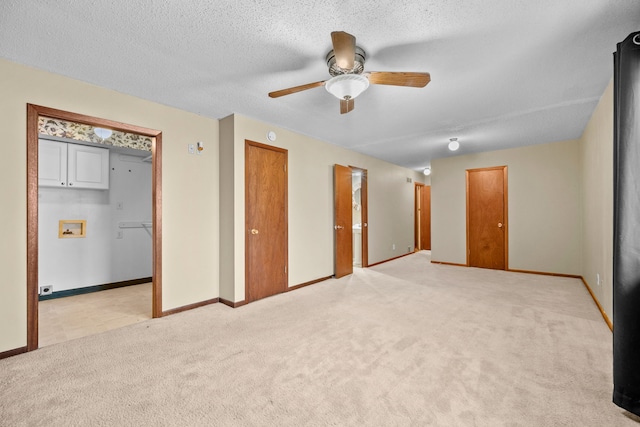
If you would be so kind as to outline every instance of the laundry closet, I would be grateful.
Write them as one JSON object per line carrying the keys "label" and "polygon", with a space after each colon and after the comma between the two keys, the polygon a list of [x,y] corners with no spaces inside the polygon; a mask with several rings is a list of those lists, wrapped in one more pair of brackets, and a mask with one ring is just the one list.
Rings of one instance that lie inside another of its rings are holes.
{"label": "laundry closet", "polygon": [[53,119],[41,118],[39,129],[38,174],[38,291],[41,299],[67,295],[150,281],[152,274],[152,239],[151,235],[152,199],[151,141],[138,136]]}

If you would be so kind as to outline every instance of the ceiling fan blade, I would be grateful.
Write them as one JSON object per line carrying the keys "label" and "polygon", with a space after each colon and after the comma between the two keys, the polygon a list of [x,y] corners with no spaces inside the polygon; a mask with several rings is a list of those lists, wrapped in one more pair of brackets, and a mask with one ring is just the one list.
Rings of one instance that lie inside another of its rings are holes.
{"label": "ceiling fan blade", "polygon": [[354,99],[344,99],[340,100],[340,112],[341,114],[345,114],[353,110],[354,108]]}
{"label": "ceiling fan blade", "polygon": [[416,87],[425,87],[430,81],[430,73],[406,72],[369,72],[364,74],[366,74],[371,84],[393,85],[397,86]]}
{"label": "ceiling fan blade", "polygon": [[354,66],[356,42],[355,37],[345,32],[331,32],[333,48],[337,66],[345,70],[352,70]]}
{"label": "ceiling fan blade", "polygon": [[272,92],[268,94],[270,98],[275,98],[306,90],[325,85],[325,81],[321,81],[298,86],[285,89]]}

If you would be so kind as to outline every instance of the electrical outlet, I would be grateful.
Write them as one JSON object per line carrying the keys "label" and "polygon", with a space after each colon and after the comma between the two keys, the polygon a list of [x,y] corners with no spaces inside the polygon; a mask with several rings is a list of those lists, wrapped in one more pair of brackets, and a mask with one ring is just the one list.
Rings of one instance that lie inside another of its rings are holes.
{"label": "electrical outlet", "polygon": [[600,286],[601,284],[600,274],[598,273],[597,272],[596,277],[597,285]]}
{"label": "electrical outlet", "polygon": [[392,250],[395,250],[396,249],[396,245],[394,244],[392,244]]}
{"label": "electrical outlet", "polygon": [[409,245],[407,251],[410,252],[412,251],[412,247],[410,246]]}
{"label": "electrical outlet", "polygon": [[44,285],[39,287],[39,295],[51,295],[53,292],[53,286],[48,285]]}

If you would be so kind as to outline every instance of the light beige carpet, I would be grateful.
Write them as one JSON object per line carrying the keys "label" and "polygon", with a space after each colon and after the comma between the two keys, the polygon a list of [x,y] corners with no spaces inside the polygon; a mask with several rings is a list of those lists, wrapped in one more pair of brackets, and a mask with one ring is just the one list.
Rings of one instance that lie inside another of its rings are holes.
{"label": "light beige carpet", "polygon": [[311,426],[639,426],[612,403],[612,336],[580,280],[429,264],[429,252],[422,252],[374,267],[356,271],[352,276],[328,281],[233,309],[217,304],[48,347],[0,361],[0,426]]}

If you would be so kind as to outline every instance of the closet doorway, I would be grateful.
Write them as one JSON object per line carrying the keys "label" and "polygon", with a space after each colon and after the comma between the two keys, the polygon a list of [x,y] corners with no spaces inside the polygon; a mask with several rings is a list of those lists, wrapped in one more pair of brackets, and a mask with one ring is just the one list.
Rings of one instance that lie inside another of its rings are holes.
{"label": "closet doorway", "polygon": [[339,278],[353,273],[353,267],[368,267],[368,190],[367,170],[357,167],[334,164],[334,223],[335,277]]}
{"label": "closet doorway", "polygon": [[[152,174],[151,183],[152,200],[150,233],[152,241],[152,317],[162,317],[161,281],[161,202],[162,198],[161,173],[162,132],[155,130],[141,127],[36,105],[28,104],[27,109],[27,268],[27,351],[36,350],[39,344],[38,339],[39,279],[38,275],[39,267],[39,232],[38,228],[39,194],[38,180],[39,176],[39,124],[41,117],[70,122],[148,137],[152,140],[150,157]],[[71,224],[72,228],[78,224]],[[64,229],[63,234],[68,231]]]}

